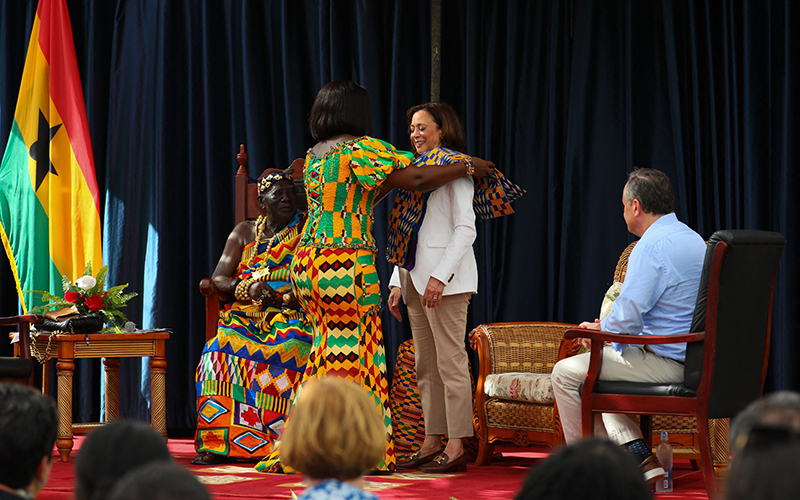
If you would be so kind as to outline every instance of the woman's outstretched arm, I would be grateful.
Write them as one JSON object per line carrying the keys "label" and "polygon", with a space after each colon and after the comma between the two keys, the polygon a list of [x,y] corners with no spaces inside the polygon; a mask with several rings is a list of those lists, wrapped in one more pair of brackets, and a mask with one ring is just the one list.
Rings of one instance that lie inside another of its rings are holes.
{"label": "woman's outstretched arm", "polygon": [[[468,168],[466,162],[459,162],[455,164],[420,167],[412,165],[405,168],[393,171],[387,178],[385,183],[392,187],[413,191],[428,191],[436,189],[452,181],[465,176]],[[473,176],[479,178],[489,175],[495,163],[472,156],[472,164],[474,168]],[[391,188],[385,192],[382,188],[380,195],[385,196]]]}

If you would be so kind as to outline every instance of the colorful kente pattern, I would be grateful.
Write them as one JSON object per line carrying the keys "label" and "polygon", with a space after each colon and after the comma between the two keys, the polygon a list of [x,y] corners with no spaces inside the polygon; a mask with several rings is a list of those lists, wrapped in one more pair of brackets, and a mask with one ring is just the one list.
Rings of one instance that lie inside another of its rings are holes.
{"label": "colorful kente pattern", "polygon": [[[424,193],[398,190],[391,213],[386,257],[388,261],[408,270],[414,269],[418,231],[424,219],[429,192]],[[523,195],[526,191],[509,180],[496,168],[488,175],[475,181],[475,193],[473,201],[473,207],[477,216],[482,219],[490,219],[514,213],[511,203]],[[416,158],[414,164],[420,166],[447,165],[463,161],[469,156],[446,148],[436,148]]]}
{"label": "colorful kente pattern", "polygon": [[361,248],[377,251],[372,233],[373,221],[373,200],[387,176],[396,169],[408,167],[412,160],[411,154],[395,150],[393,146],[380,140],[365,136],[339,144],[320,157],[315,156],[310,149],[305,157],[304,180],[307,196],[309,220],[304,230],[300,245],[333,248]]}
{"label": "colorful kente pattern", "polygon": [[[260,309],[250,301],[235,301],[224,306],[221,312],[217,335],[206,344],[197,368],[196,377],[198,420],[195,442],[197,451],[243,458],[259,458],[270,452],[283,427],[295,390],[302,378],[311,347],[312,335],[311,326],[301,311],[283,311],[270,305]],[[284,291],[289,290],[288,271],[299,236],[302,219],[298,216],[291,224],[291,228],[272,244],[268,260],[266,254],[267,242],[251,243],[244,248],[236,276],[241,278],[249,276],[257,269],[269,264],[270,271],[267,280],[274,289]],[[251,266],[247,265],[253,253],[257,252]]]}
{"label": "colorful kente pattern", "polygon": [[390,393],[390,398],[392,406],[392,420],[394,435],[395,452],[400,456],[408,456],[421,447],[425,437],[425,432],[421,399],[417,383],[415,364],[415,354],[413,340],[408,340],[400,344],[395,362]]}
{"label": "colorful kente pattern", "polygon": [[[305,374],[304,381],[314,377],[337,376],[359,383],[374,400],[383,417],[386,428],[386,452],[379,470],[394,471],[395,457],[392,435],[392,424],[386,373],[386,359],[380,319],[380,288],[372,251],[361,249],[340,249],[299,247],[292,266],[293,282],[302,306],[306,311],[314,330],[314,341]],[[284,470],[279,464],[279,452],[277,450],[255,467],[259,470],[273,472]],[[291,417],[286,425],[291,425]]]}

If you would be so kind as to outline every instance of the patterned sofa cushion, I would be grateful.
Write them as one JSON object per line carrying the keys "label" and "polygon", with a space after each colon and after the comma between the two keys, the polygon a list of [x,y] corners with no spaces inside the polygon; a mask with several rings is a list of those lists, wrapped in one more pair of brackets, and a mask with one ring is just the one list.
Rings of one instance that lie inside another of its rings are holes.
{"label": "patterned sofa cushion", "polygon": [[554,398],[550,374],[528,373],[505,373],[488,375],[485,381],[485,392],[487,397],[542,404],[554,404]]}

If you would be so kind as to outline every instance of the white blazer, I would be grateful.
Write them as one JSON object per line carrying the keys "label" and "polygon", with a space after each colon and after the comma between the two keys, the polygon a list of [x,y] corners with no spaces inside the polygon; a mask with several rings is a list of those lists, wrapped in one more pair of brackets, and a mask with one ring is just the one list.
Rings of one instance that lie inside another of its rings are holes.
{"label": "white blazer", "polygon": [[409,276],[417,292],[423,296],[430,276],[436,278],[446,284],[442,295],[450,295],[469,292],[476,293],[478,282],[477,265],[472,245],[476,237],[475,214],[473,207],[474,183],[472,177],[465,177],[451,182],[433,191],[429,197],[424,218],[418,234],[415,268],[409,272],[401,274],[399,268],[395,266],[389,285],[402,287],[404,302],[407,283],[402,282]]}

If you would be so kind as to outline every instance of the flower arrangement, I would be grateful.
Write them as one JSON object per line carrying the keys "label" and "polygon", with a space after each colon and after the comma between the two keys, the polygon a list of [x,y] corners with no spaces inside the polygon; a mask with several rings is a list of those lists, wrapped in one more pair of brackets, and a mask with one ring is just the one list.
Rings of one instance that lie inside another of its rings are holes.
{"label": "flower arrangement", "polygon": [[90,261],[85,268],[84,275],[73,283],[67,276],[62,276],[63,298],[45,291],[29,291],[24,293],[37,293],[42,295],[42,300],[48,303],[32,308],[29,312],[33,314],[42,314],[48,311],[71,307],[75,308],[80,315],[101,315],[104,322],[115,326],[124,324],[127,320],[126,316],[119,310],[131,299],[139,294],[122,292],[129,284],[119,285],[105,291],[105,280],[108,270],[108,266],[103,266],[96,276],[92,276],[92,267]]}

